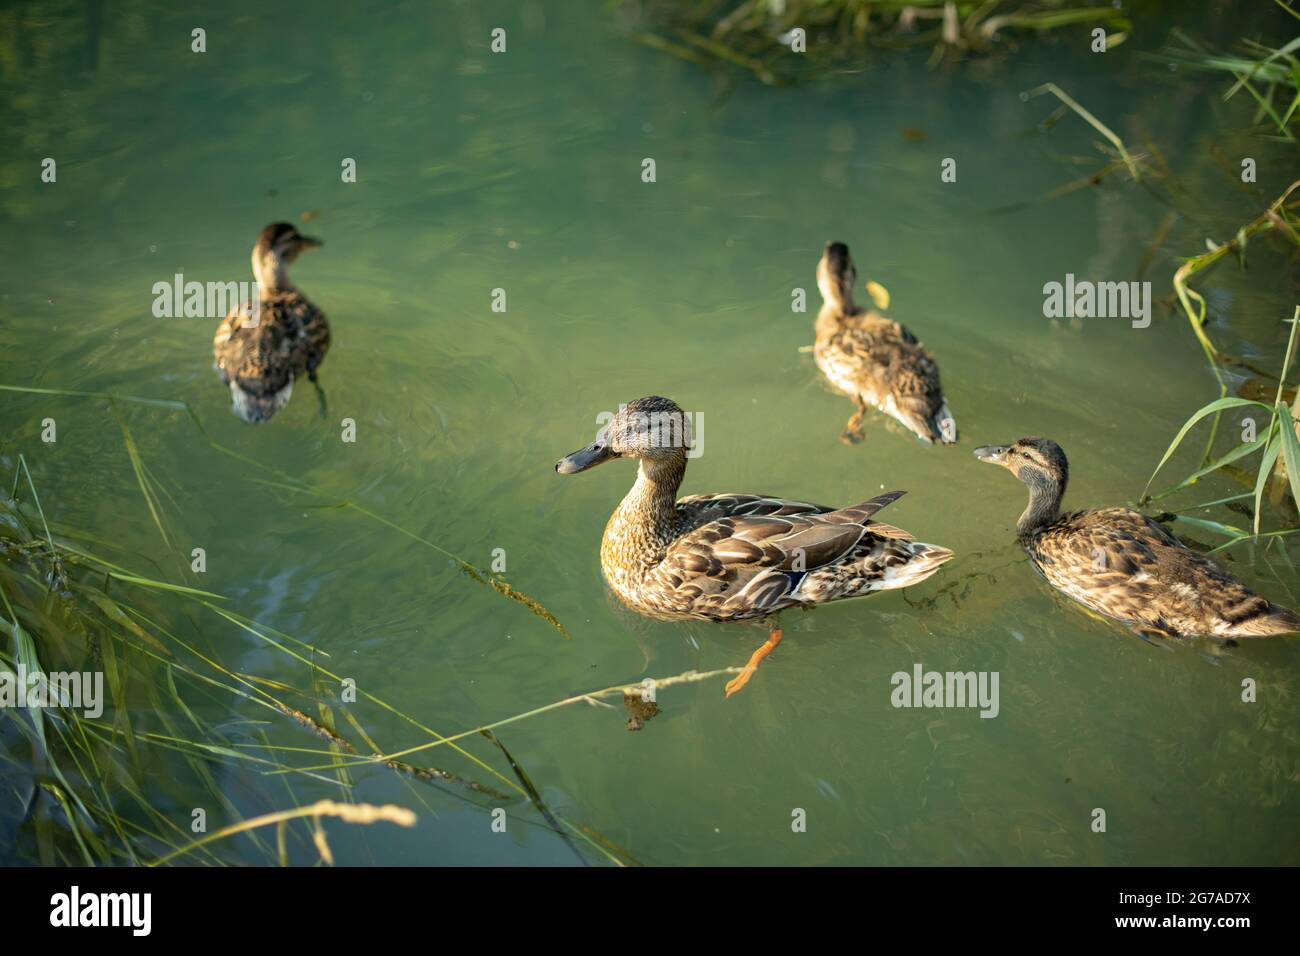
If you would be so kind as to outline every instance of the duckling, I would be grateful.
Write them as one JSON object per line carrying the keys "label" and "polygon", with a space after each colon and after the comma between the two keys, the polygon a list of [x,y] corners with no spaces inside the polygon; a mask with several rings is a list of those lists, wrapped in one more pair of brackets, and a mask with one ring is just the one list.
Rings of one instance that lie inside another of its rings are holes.
{"label": "duckling", "polygon": [[863,439],[863,418],[869,405],[895,418],[925,442],[956,443],[956,424],[944,398],[937,363],[908,329],[876,312],[859,308],[852,297],[857,274],[846,245],[841,242],[828,242],[817,268],[817,281],[823,300],[815,325],[814,358],[831,386],[854,399],[859,407],[847,424],[840,441],[853,444]]}
{"label": "duckling", "polygon": [[1018,538],[1034,565],[1053,587],[1090,609],[1122,623],[1141,636],[1210,636],[1220,638],[1258,637],[1300,631],[1300,616],[1253,593],[1200,553],[1189,549],[1158,522],[1132,510],[1117,508],[1060,513],[1060,505],[1068,480],[1068,462],[1060,445],[1046,438],[1028,437],[1007,446],[984,446],[975,450],[976,457],[1009,470],[1029,487],[1030,502],[1018,521]]}
{"label": "duckling", "polygon": [[[699,619],[724,622],[770,617],[787,608],[811,606],[917,584],[930,576],[954,554],[946,548],[914,541],[909,533],[870,518],[904,492],[891,492],[842,509],[807,502],[755,494],[692,495],[679,500],[675,497],[685,475],[690,424],[679,406],[668,399],[651,395],[624,406],[591,444],[558,461],[554,470],[563,475],[577,474],[620,457],[638,462],[637,480],[607,522],[599,556],[604,576],[616,598],[637,612],[661,619]],[[773,621],[767,641],[752,655],[743,671],[725,686],[728,698],[746,685],[760,662],[779,644],[784,632]]]}
{"label": "duckling", "polygon": [[[255,316],[248,302],[234,307],[219,326],[213,341],[215,369],[230,390],[234,414],[251,423],[267,421],[288,403],[295,379],[304,374],[318,387],[316,372],[330,345],[330,330],[324,314],[289,281],[286,268],[304,251],[322,247],[323,241],[301,235],[293,225],[281,222],[267,225],[259,235],[252,252],[252,266],[258,288],[259,309]],[[322,412],[325,399],[321,391]]]}

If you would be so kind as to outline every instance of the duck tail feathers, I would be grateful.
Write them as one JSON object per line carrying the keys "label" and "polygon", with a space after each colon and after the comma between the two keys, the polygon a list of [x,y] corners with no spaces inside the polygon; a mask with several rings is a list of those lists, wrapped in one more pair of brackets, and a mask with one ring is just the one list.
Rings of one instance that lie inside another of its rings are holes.
{"label": "duck tail feathers", "polygon": [[1236,623],[1225,635],[1231,637],[1262,637],[1296,633],[1300,633],[1300,616],[1293,611],[1280,605],[1270,603],[1266,611]]}
{"label": "duck tail feathers", "polygon": [[904,495],[906,491],[892,491],[821,516],[825,520],[847,524],[862,524],[868,522],[874,515],[885,507]]}
{"label": "duck tail feathers", "polygon": [[937,410],[933,410],[928,398],[920,395],[893,403],[891,410],[896,418],[920,439],[927,443],[955,443],[957,439],[957,431],[955,421],[944,399]]}
{"label": "duck tail feathers", "polygon": [[932,432],[934,439],[945,444],[955,444],[957,440],[957,426],[945,400],[932,418]]}
{"label": "duck tail feathers", "polygon": [[256,395],[242,387],[237,380],[232,379],[229,384],[232,401],[232,411],[236,416],[249,423],[259,423],[267,421],[288,403],[292,392],[292,379],[280,391],[265,395]]}
{"label": "duck tail feathers", "polygon": [[888,568],[883,575],[879,589],[888,590],[908,587],[926,580],[931,576],[945,563],[955,557],[954,552],[941,546],[920,542],[910,542],[907,546],[912,556],[904,563]]}

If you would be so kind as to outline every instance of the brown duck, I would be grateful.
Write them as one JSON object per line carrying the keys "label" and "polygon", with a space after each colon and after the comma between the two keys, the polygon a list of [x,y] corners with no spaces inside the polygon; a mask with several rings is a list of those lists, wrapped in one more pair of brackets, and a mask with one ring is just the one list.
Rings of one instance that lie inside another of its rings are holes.
{"label": "brown duck", "polygon": [[[894,491],[843,509],[764,495],[743,494],[697,495],[678,500],[676,495],[685,474],[690,425],[681,409],[669,399],[651,396],[624,406],[592,443],[555,463],[559,474],[575,474],[620,457],[638,461],[637,479],[606,525],[600,549],[602,571],[614,595],[634,610],[655,618],[730,621],[767,617],[790,607],[806,607],[920,583],[954,555],[949,549],[914,541],[906,531],[873,521],[872,516],[904,493]],[[781,641],[783,631],[773,626],[768,641],[753,654],[743,672],[726,685],[727,697],[744,687],[763,658]]]}
{"label": "brown duck", "polygon": [[937,364],[908,328],[877,313],[857,307],[852,296],[857,274],[845,243],[831,241],[826,247],[817,269],[817,281],[823,300],[815,325],[814,358],[832,387],[856,400],[858,407],[840,438],[847,443],[863,439],[863,418],[869,405],[893,417],[926,442],[956,443],[958,431],[944,397]]}
{"label": "brown duck", "polygon": [[213,341],[215,367],[231,393],[233,412],[247,422],[265,422],[288,403],[295,379],[305,374],[312,382],[330,344],[330,330],[324,314],[288,280],[287,268],[304,251],[321,247],[321,240],[302,236],[291,223],[272,223],[261,231],[252,253],[252,265],[258,288],[258,310],[255,316],[249,302],[236,306],[219,326]]}
{"label": "brown duck", "polygon": [[1202,554],[1188,548],[1156,521],[1129,509],[1117,508],[1060,513],[1060,505],[1068,480],[1068,461],[1059,445],[1045,438],[1023,438],[1009,446],[985,446],[975,450],[976,457],[1009,470],[1028,486],[1031,500],[1018,521],[1018,537],[1036,567],[1052,586],[1090,609],[1123,623],[1142,636],[1209,636],[1221,638],[1258,637],[1300,631],[1300,616],[1252,592]]}

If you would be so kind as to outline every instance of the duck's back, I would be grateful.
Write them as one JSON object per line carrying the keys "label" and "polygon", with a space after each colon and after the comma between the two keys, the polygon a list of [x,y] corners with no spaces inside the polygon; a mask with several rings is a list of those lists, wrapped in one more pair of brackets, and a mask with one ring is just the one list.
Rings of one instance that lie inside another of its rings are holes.
{"label": "duck's back", "polygon": [[713,494],[687,496],[677,502],[672,526],[658,529],[655,537],[662,540],[661,545],[646,547],[640,536],[632,535],[621,524],[618,510],[612,515],[602,538],[601,551],[602,572],[613,593],[622,601],[642,614],[669,619],[688,617],[712,617],[704,591],[716,592],[726,589],[731,583],[708,582],[704,587],[691,587],[686,594],[678,593],[686,577],[678,571],[665,571],[660,566],[667,553],[699,529],[724,519],[828,514],[836,509],[828,506],[758,494]]}
{"label": "duck's back", "polygon": [[825,311],[818,317],[814,355],[819,367],[836,389],[868,403],[897,418],[914,431],[931,440],[946,439],[938,424],[946,415],[938,366],[916,337],[901,324],[870,311],[854,315]]}
{"label": "duck's back", "polygon": [[261,299],[258,317],[254,320],[246,303],[234,309],[220,325],[214,338],[214,361],[222,380],[230,386],[237,414],[249,421],[265,421],[287,402],[295,377],[315,370],[324,358],[330,343],[329,326],[323,313],[297,290]]}
{"label": "duck's back", "polygon": [[1156,521],[1130,509],[1116,508],[1069,513],[1023,540],[1032,561],[1052,585],[1080,603],[1142,631],[1175,636],[1249,637],[1300,631],[1300,619],[1294,613],[1259,596],[1227,574],[1209,558],[1189,548]]}
{"label": "duck's back", "polygon": [[725,517],[753,517],[774,516],[778,517],[830,513],[836,508],[813,503],[757,494],[713,494],[687,496],[677,502],[677,508],[681,523],[678,534],[683,534],[706,523]]}
{"label": "duck's back", "polygon": [[949,550],[911,540],[907,532],[872,520],[872,516],[903,493],[893,491],[848,508],[834,509],[821,505],[761,495],[717,495],[688,497],[678,502],[676,537],[660,551],[646,554],[641,566],[619,561],[608,529],[602,548],[602,565],[611,588],[626,604],[653,616],[732,621],[763,617],[793,606],[807,606],[904,586],[924,580],[953,555]]}

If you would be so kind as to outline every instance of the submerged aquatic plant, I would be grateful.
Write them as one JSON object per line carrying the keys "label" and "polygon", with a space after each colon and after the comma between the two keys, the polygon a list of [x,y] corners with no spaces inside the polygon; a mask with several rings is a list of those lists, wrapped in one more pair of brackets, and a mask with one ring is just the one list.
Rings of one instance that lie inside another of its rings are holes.
{"label": "submerged aquatic plant", "polygon": [[[267,862],[289,863],[294,844],[314,848],[319,859],[332,860],[318,820],[323,814],[361,823],[358,813],[325,811],[320,802],[302,807],[291,781],[311,780],[338,790],[346,801],[355,787],[346,765],[357,759],[439,787],[458,799],[490,798],[492,807],[526,798],[542,818],[519,823],[553,829],[587,863],[587,850],[614,864],[632,863],[597,832],[549,810],[524,770],[499,740],[491,740],[510,765],[513,777],[374,694],[358,689],[362,702],[406,722],[494,779],[494,787],[440,767],[417,765],[390,755],[372,738],[350,708],[344,715],[366,748],[355,745],[341,732],[322,696],[225,665],[198,641],[180,636],[184,628],[199,630],[202,616],[235,627],[307,669],[312,681],[341,679],[326,666],[328,652],[230,610],[225,596],[136,571],[128,558],[105,556],[112,543],[49,519],[24,455],[18,454],[7,497],[0,497],[0,671],[25,675],[102,672],[106,691],[99,711],[62,706],[0,708],[0,859],[83,865],[154,864],[177,860],[217,865],[259,855]],[[324,749],[272,743],[265,734],[268,721],[232,716],[231,703],[243,710],[259,708],[274,719],[285,718],[326,741]],[[190,825],[195,804],[215,817],[234,821],[197,840]],[[302,754],[329,757],[325,772],[294,766],[288,758]],[[273,821],[278,828],[274,847],[258,836],[257,830]],[[254,820],[241,819],[249,806],[268,809]],[[315,827],[291,828],[290,821],[310,817]],[[319,716],[310,716],[296,698],[312,702]],[[283,776],[283,791],[269,789],[270,779]]]}
{"label": "submerged aquatic plant", "polygon": [[[11,639],[0,644],[0,662],[11,681],[15,673],[31,675],[41,684],[57,673],[102,672],[107,696],[93,710],[52,699],[35,706],[0,708],[0,764],[7,765],[0,794],[0,855],[24,857],[31,852],[43,863],[104,864],[158,862],[200,850],[210,839],[189,843],[191,810],[176,811],[201,799],[206,812],[237,818],[246,799],[269,804],[280,798],[255,787],[237,802],[231,785],[218,786],[217,775],[252,786],[251,776],[281,769],[350,790],[349,783],[312,773],[299,774],[289,764],[250,751],[276,749],[247,739],[258,722],[243,720],[215,724],[204,714],[223,693],[241,702],[285,715],[336,741],[338,735],[277,696],[292,689],[228,668],[161,622],[188,616],[171,602],[206,608],[252,633],[276,633],[219,606],[222,595],[151,578],[100,556],[84,542],[93,537],[49,522],[24,456],[19,456],[10,496],[0,500],[0,631]],[[278,636],[321,658],[326,653],[283,634]],[[229,859],[204,850],[195,861],[213,863]],[[466,784],[460,777],[440,771],[437,779]],[[264,634],[265,641],[294,656],[287,646]],[[287,860],[287,845],[282,835],[278,859]],[[271,849],[254,837],[253,846],[267,854]],[[234,823],[223,832],[231,834],[248,829]],[[284,793],[293,801],[293,787],[286,783]],[[148,798],[141,782],[150,778]]]}
{"label": "submerged aquatic plant", "polygon": [[509,584],[502,575],[485,570],[467,561],[456,554],[347,498],[340,498],[223,446],[212,440],[193,409],[185,402],[71,390],[40,388],[0,384],[0,391],[80,398],[108,399],[123,433],[124,444],[136,478],[151,517],[165,544],[171,545],[163,522],[158,494],[159,484],[142,460],[130,428],[118,412],[118,403],[131,403],[185,411],[210,448],[272,476],[277,480],[251,479],[259,484],[330,501],[326,506],[352,510],[413,540],[451,560],[472,580],[490,587],[499,594],[522,605],[556,629],[565,639],[569,638],[566,628],[541,602]]}
{"label": "submerged aquatic plant", "polygon": [[1099,119],[1053,82],[1047,82],[1021,95],[1026,99],[1049,93],[1057,97],[1066,109],[1072,110],[1091,126],[1103,135],[1114,147],[1119,157],[1135,181],[1141,178],[1138,166],[1123,141],[1110,127],[1103,123]]}

